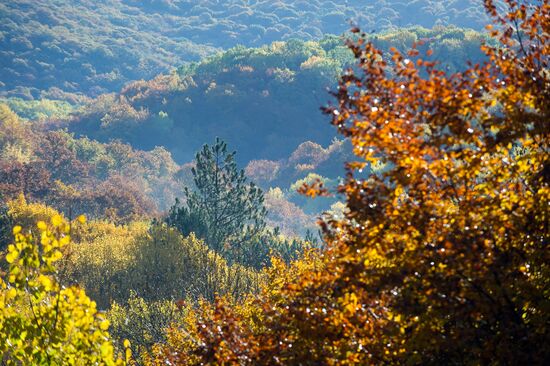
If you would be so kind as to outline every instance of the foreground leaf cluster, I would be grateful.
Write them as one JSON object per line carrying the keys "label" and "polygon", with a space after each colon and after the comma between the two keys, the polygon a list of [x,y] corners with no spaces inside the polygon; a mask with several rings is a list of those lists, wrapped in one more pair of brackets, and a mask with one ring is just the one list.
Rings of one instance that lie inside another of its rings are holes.
{"label": "foreground leaf cluster", "polygon": [[62,257],[61,249],[70,243],[70,227],[59,214],[51,217],[51,222],[38,221],[34,231],[24,232],[21,226],[13,227],[14,243],[9,245],[5,258],[9,265],[7,276],[0,279],[0,357],[3,364],[12,365],[62,365],[89,365],[93,364],[112,365],[122,365],[123,361],[115,357],[114,350],[108,332],[109,322],[104,315],[99,313],[94,302],[85,294],[84,290],[76,286],[65,287],[60,285],[57,279],[55,265]]}

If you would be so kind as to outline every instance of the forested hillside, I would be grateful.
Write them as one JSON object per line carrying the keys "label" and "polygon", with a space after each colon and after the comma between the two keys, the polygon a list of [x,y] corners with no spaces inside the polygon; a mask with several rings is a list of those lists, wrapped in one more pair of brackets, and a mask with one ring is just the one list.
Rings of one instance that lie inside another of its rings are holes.
{"label": "forested hillside", "polygon": [[112,0],[0,0],[0,365],[211,366],[448,365],[550,365],[550,138],[550,0]]}
{"label": "forested hillside", "polygon": [[[335,135],[318,110],[329,100],[327,91],[335,86],[339,71],[351,64],[352,54],[343,46],[341,38],[333,36],[319,41],[299,41],[277,42],[258,48],[237,47],[197,63],[181,67],[174,73],[159,76],[149,81],[140,81],[128,84],[120,93],[103,95],[91,101],[66,124],[70,131],[103,141],[121,139],[137,148],[146,149],[162,146],[168,149],[179,163],[189,161],[202,144],[219,136],[239,151],[239,158],[244,163],[254,159],[280,159],[289,156],[302,142],[310,140],[327,146]],[[419,28],[404,29],[367,37],[383,50],[393,47],[404,50],[417,41],[426,41],[421,50],[432,49],[432,60],[440,62],[440,67],[450,73],[457,71],[466,66],[466,60],[478,62],[483,60],[479,47],[484,37],[481,33],[453,27],[430,30]]]}
{"label": "forested hillside", "polygon": [[393,0],[352,0],[341,3],[323,0],[307,1],[286,0],[282,1],[210,1],[188,0],[135,1],[131,0],[63,0],[59,1],[37,0],[11,0],[0,2],[0,95],[18,96],[28,99],[46,97],[55,99],[63,96],[62,92],[81,93],[91,96],[120,89],[128,81],[144,78],[149,79],[189,61],[197,60],[221,48],[226,49],[240,44],[250,47],[293,38],[305,40],[320,39],[326,34],[340,34],[348,29],[352,23],[376,32],[413,25],[432,26],[449,24],[480,29],[487,19],[476,0],[465,0],[449,2],[438,0],[420,0],[409,2]]}
{"label": "forested hillside", "polygon": [[[31,202],[43,202],[73,218],[83,213],[90,218],[103,219],[122,224],[138,219],[152,219],[165,213],[174,203],[176,198],[182,198],[185,188],[192,185],[192,159],[182,165],[175,162],[170,153],[164,147],[156,147],[149,151],[139,150],[119,141],[103,143],[84,137],[79,138],[63,130],[44,130],[39,122],[22,119],[5,104],[0,103],[0,198],[6,200],[17,199],[21,193]],[[315,177],[321,177],[335,186],[339,175],[343,174],[342,164],[350,156],[350,149],[341,141],[336,140],[325,148],[313,142],[305,142],[284,159],[273,161],[255,159],[242,167],[248,177],[266,192],[265,204],[268,210],[267,220],[271,228],[279,227],[287,236],[303,235],[308,230],[315,230],[314,224],[316,217],[335,203],[335,199],[306,200],[295,192],[304,179],[309,182]]]}
{"label": "forested hillside", "polygon": [[0,2],[0,90],[2,94],[29,99],[47,97],[57,99],[67,97],[64,93],[81,93],[92,96],[119,89],[128,81],[143,78],[151,78],[162,71],[166,71],[186,61],[199,60],[217,49],[207,44],[197,44],[182,36],[171,36],[167,34],[178,20],[145,12],[138,6],[129,6],[121,1],[67,0],[60,1],[38,0],[12,0]]}

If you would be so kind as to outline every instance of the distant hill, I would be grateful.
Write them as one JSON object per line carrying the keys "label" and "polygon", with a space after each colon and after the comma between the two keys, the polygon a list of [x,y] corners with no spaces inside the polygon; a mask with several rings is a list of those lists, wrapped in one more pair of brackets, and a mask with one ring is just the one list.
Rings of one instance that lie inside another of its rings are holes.
{"label": "distant hill", "polygon": [[181,36],[169,36],[165,34],[172,26],[171,21],[164,16],[145,13],[139,8],[127,5],[120,1],[74,0],[52,1],[48,0],[12,0],[0,2],[0,95],[21,97],[27,99],[46,97],[55,98],[64,97],[64,92],[81,93],[92,96],[119,89],[128,81],[143,78],[150,78],[186,61],[198,60],[216,51],[216,47],[196,44]]}
{"label": "distant hill", "polygon": [[[156,146],[165,146],[180,163],[190,161],[203,143],[214,141],[216,135],[224,139],[239,152],[240,163],[245,164],[254,159],[280,159],[288,156],[303,142],[309,140],[328,146],[336,133],[318,109],[332,99],[327,91],[334,88],[337,77],[354,59],[339,37],[332,36],[319,41],[298,41],[278,42],[258,48],[237,47],[195,64],[183,66],[175,73],[159,76],[149,81],[140,81],[129,84],[118,93],[103,95],[90,102],[63,124],[72,132],[105,142],[115,139],[120,139],[139,149],[152,149]],[[450,72],[464,68],[467,60],[478,61],[483,59],[479,46],[484,36],[477,32],[453,27],[430,30],[416,27],[370,36],[371,41],[386,51],[392,46],[405,50],[415,41],[422,39],[428,40],[421,50],[433,49],[433,59],[441,61],[441,68]]]}
{"label": "distant hill", "polygon": [[[193,186],[191,169],[194,163],[177,164],[163,147],[158,147],[150,151],[142,151],[120,142],[101,143],[87,138],[78,138],[62,130],[44,131],[40,121],[29,121],[22,119],[5,104],[0,101],[0,207],[6,200],[17,199],[22,193],[28,201],[45,203],[73,217],[85,213],[89,218],[102,219],[123,223],[138,219],[157,217],[174,204],[176,197],[183,199],[184,188]],[[336,199],[307,200],[295,192],[301,182],[319,174],[332,185],[342,173],[343,161],[350,159],[350,148],[341,141],[336,140],[326,148],[310,141],[302,143],[291,155],[277,161],[253,160],[246,167],[246,175],[264,190],[268,212],[268,223],[274,227],[278,226],[286,235],[305,235],[306,229],[315,230],[316,217],[323,211],[329,209]],[[44,109],[39,104],[26,105],[31,114],[36,114],[31,108]]]}
{"label": "distant hill", "polygon": [[0,96],[13,96],[28,99],[47,97],[51,99],[70,98],[63,92],[82,93],[91,96],[118,90],[129,80],[148,79],[189,61],[197,60],[218,50],[240,45],[257,47],[274,41],[291,39],[318,40],[329,34],[340,34],[356,24],[368,31],[377,33],[387,30],[414,25],[429,27],[436,25],[455,25],[479,30],[487,21],[480,0],[417,0],[413,1],[393,0],[288,0],[284,1],[262,0],[257,1],[235,0],[12,0],[0,2]]}

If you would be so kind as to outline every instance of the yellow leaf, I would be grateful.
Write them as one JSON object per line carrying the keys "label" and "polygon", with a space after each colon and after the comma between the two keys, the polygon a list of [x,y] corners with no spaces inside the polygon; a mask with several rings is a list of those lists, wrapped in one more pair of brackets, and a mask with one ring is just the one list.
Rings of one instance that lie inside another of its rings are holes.
{"label": "yellow leaf", "polygon": [[12,287],[13,288],[10,288],[7,292],[7,299],[9,300],[15,298],[17,294],[17,290],[16,289]]}
{"label": "yellow leaf", "polygon": [[109,320],[103,320],[100,324],[100,329],[104,331],[108,330],[110,324]]}
{"label": "yellow leaf", "polygon": [[45,291],[47,291],[51,290],[52,286],[52,284],[51,280],[48,276],[42,275],[41,274],[38,278],[38,280],[43,287],[44,287]]}
{"label": "yellow leaf", "polygon": [[125,355],[126,361],[128,364],[131,360],[132,356],[132,352],[130,348],[126,348],[125,351]]}
{"label": "yellow leaf", "polygon": [[51,221],[54,227],[58,227],[63,223],[63,219],[58,213],[51,218]]}
{"label": "yellow leaf", "polygon": [[104,358],[108,358],[112,356],[113,350],[113,348],[111,344],[107,342],[105,342],[100,346],[100,350],[101,354]]}
{"label": "yellow leaf", "polygon": [[5,257],[7,262],[11,264],[12,263],[18,258],[19,253],[15,250],[14,251],[10,251]]}
{"label": "yellow leaf", "polygon": [[62,253],[60,251],[56,251],[51,255],[50,259],[52,262],[56,261],[62,258]]}
{"label": "yellow leaf", "polygon": [[69,243],[70,241],[70,236],[68,235],[66,235],[59,240],[59,245],[62,246],[63,246]]}
{"label": "yellow leaf", "polygon": [[78,216],[77,220],[82,224],[86,223],[86,217],[83,215],[79,215],[81,216]]}

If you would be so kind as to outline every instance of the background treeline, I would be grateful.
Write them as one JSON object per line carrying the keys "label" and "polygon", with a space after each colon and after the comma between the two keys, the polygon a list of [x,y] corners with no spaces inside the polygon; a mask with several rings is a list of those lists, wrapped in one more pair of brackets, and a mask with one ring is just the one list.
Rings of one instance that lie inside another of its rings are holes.
{"label": "background treeline", "polygon": [[[138,219],[151,219],[167,211],[174,203],[176,198],[183,197],[184,189],[193,185],[192,173],[193,161],[179,165],[164,147],[156,147],[149,151],[138,150],[127,144],[116,140],[103,143],[84,137],[77,137],[64,130],[45,130],[40,122],[22,119],[5,104],[0,103],[0,196],[7,200],[17,198],[21,193],[31,202],[44,202],[72,217],[84,214],[91,218],[103,218],[115,223],[126,223]],[[267,222],[271,228],[279,227],[283,233],[290,236],[303,235],[309,229],[313,230],[315,217],[335,203],[335,199],[306,200],[295,192],[302,180],[312,179],[320,174],[331,178],[323,178],[335,185],[342,163],[350,153],[342,141],[335,140],[327,149],[313,142],[305,142],[287,158],[276,161],[255,160],[243,167],[247,176],[265,191],[265,205],[268,209]]]}
{"label": "background treeline", "polygon": [[[335,86],[339,71],[351,64],[352,55],[342,44],[342,38],[331,36],[318,41],[299,41],[277,42],[258,48],[237,47],[197,63],[180,67],[175,73],[159,76],[149,81],[132,82],[116,94],[105,94],[86,104],[64,125],[71,131],[101,141],[120,139],[140,149],[151,149],[159,145],[167,148],[178,162],[188,162],[205,141],[213,141],[216,136],[221,137],[237,150],[242,164],[254,159],[280,159],[288,156],[303,142],[309,140],[327,146],[333,138],[333,132],[319,112],[319,107],[327,102],[327,89]],[[425,44],[419,49],[433,51],[432,59],[441,62],[440,67],[450,73],[462,69],[468,59],[477,62],[483,59],[478,47],[486,37],[478,32],[452,27],[430,30],[419,28],[404,29],[368,37],[384,51],[392,47],[404,50],[417,41],[424,40]]]}
{"label": "background treeline", "polygon": [[176,196],[182,192],[186,174],[172,159],[168,151],[160,147],[148,152],[135,150],[129,145],[119,142],[104,144],[85,138],[75,138],[70,134],[62,130],[52,131],[42,131],[38,122],[23,121],[6,104],[0,104],[0,193],[6,198],[16,198],[21,192],[32,201],[46,202],[69,214],[77,215],[86,214],[92,217],[107,217],[116,222],[125,222],[131,219],[143,216],[151,217],[161,209],[173,203]]}
{"label": "background treeline", "polygon": [[28,99],[50,96],[72,98],[63,92],[95,95],[120,88],[125,82],[145,77],[149,78],[185,61],[198,60],[216,49],[205,44],[198,45],[181,37],[169,37],[165,32],[172,27],[167,17],[145,13],[138,7],[131,7],[120,1],[103,1],[81,0],[70,1],[19,0],[0,3],[0,61],[2,92]]}
{"label": "background treeline", "polygon": [[123,0],[112,1],[72,0],[55,1],[33,0],[3,1],[0,5],[0,93],[28,99],[48,97],[56,99],[60,97],[71,98],[63,92],[78,92],[93,96],[120,89],[126,82],[142,78],[149,79],[187,61],[197,60],[222,48],[226,49],[241,44],[248,46],[260,46],[274,41],[295,38],[305,40],[319,39],[328,34],[340,34],[349,29],[350,22],[378,32],[397,27],[420,25],[428,27],[451,24],[480,30],[487,18],[476,0],[447,1],[435,0],[397,1],[354,0],[339,2],[322,0],[250,1],[191,1],[181,0],[145,1]]}

